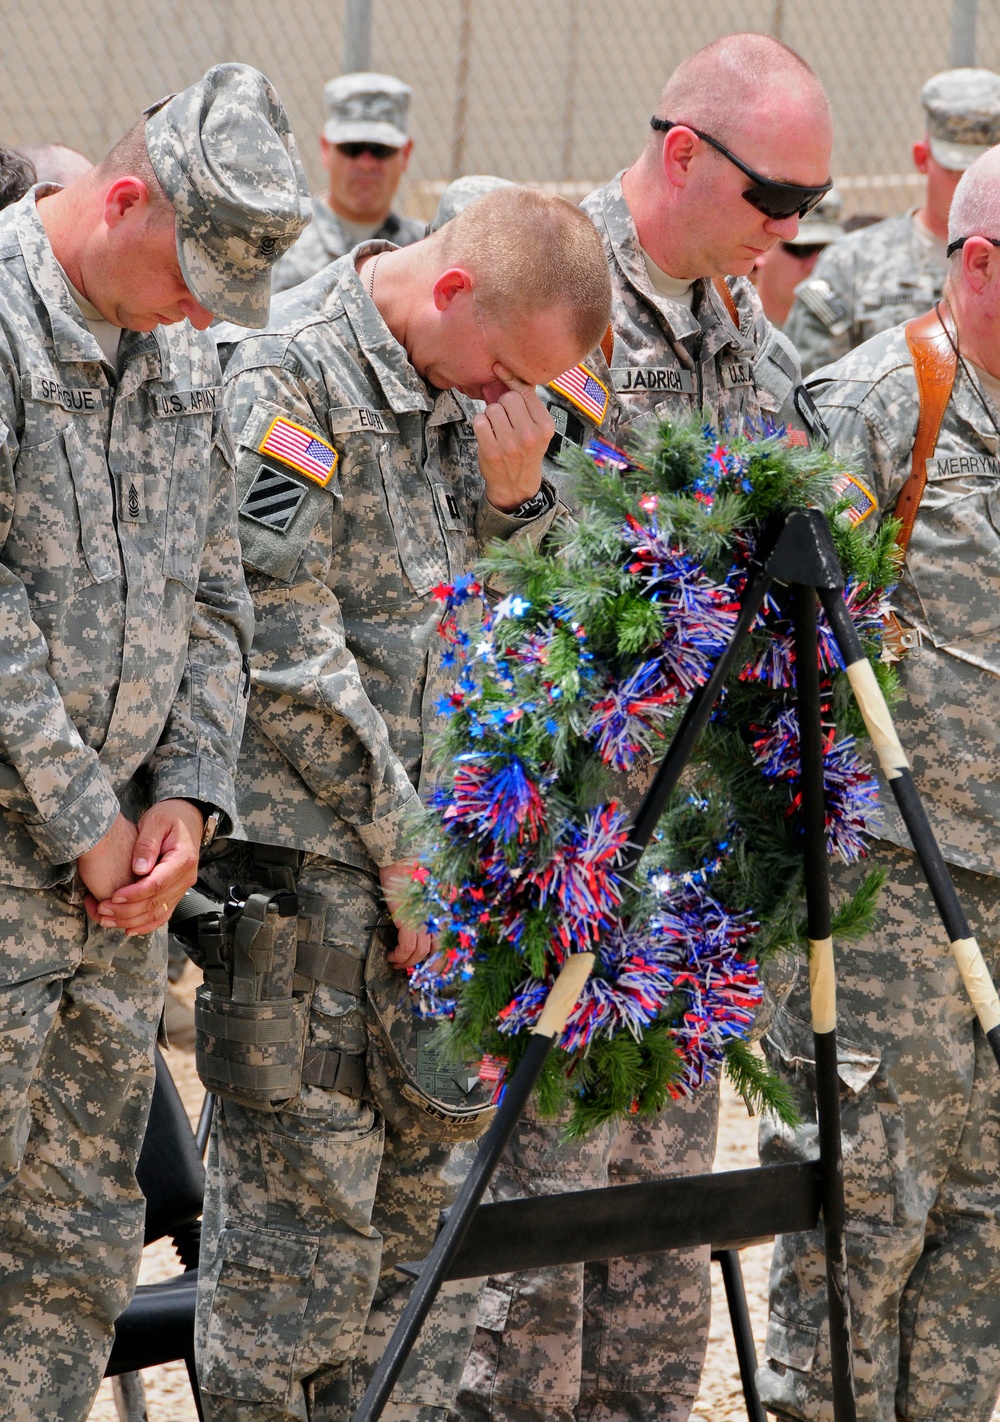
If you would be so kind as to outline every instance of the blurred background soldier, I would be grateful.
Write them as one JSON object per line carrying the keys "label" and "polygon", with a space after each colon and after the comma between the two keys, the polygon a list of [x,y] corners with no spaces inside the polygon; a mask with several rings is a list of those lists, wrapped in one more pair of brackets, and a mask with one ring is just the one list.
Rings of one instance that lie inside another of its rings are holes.
{"label": "blurred background soldier", "polygon": [[[563,376],[544,392],[561,440],[584,442],[596,427],[621,444],[648,422],[706,412],[720,424],[780,413],[798,380],[797,361],[768,323],[747,277],[760,253],[797,234],[799,216],[828,193],[832,132],[828,101],[815,74],[793,51],[767,36],[738,33],[699,50],[676,69],[660,98],[643,151],[633,166],[583,201],[600,234],[612,279],[612,327],[570,383]],[[684,1422],[697,1394],[707,1341],[710,1309],[709,1250],[704,1248],[492,1277],[484,1290],[476,1337],[453,1412],[465,1422]],[[492,1183],[498,1200],[711,1171],[716,1145],[719,1087],[710,1085],[653,1116],[635,1116],[567,1145],[561,1138],[561,1123],[542,1119],[531,1106],[520,1119]],[[630,784],[623,799],[635,809],[638,789]]]}
{"label": "blurred background soldier", "polygon": [[839,225],[843,201],[834,187],[814,209],[801,218],[796,236],[778,243],[756,259],[750,278],[755,287],[768,320],[776,327],[783,329],[792,305],[796,286],[808,277],[824,249],[844,236],[844,232]]}
{"label": "blurred background soldier", "polygon": [[327,83],[323,95],[329,115],[320,140],[323,164],[328,174],[328,194],[313,197],[314,219],[303,235],[274,267],[272,290],[278,292],[297,285],[361,242],[378,237],[403,247],[424,237],[425,224],[392,211],[393,200],[414,146],[407,133],[407,119],[412,89],[394,76],[366,72],[341,75]]}
{"label": "blurred background soldier", "polygon": [[[874,863],[888,871],[876,929],[838,958],[837,1007],[848,1247],[859,1422],[990,1422],[1000,1385],[1000,1082],[995,1061],[961,982],[903,824],[883,783],[884,838],[870,847]],[[1000,965],[1000,734],[996,712],[1000,673],[1000,532],[996,515],[1000,466],[1000,148],[970,167],[955,191],[950,224],[950,264],[942,303],[916,323],[887,330],[814,376],[809,384],[836,451],[857,469],[873,514],[891,518],[905,486],[918,502],[895,596],[902,695],[893,714],[959,896],[994,978]],[[830,1360],[821,1230],[779,1237],[775,1245],[765,1360],[757,1375],[761,1399],[780,1419],[830,1419]],[[792,1129],[769,1117],[761,1122],[761,1154],[766,1164],[816,1157],[815,1067],[806,975],[802,973],[765,1039],[767,1056],[791,1085],[802,1124]],[[844,893],[854,893],[871,863],[840,867],[833,880]]]}
{"label": "blurred background soldier", "polygon": [[77,150],[59,143],[23,144],[20,151],[31,161],[35,169],[38,182],[66,186],[89,171],[94,166],[85,155]]}
{"label": "blurred background soldier", "polygon": [[233,777],[244,712],[252,611],[240,567],[232,464],[215,345],[206,332],[215,312],[257,326],[267,321],[271,260],[303,230],[309,194],[282,106],[265,76],[243,65],[219,65],[197,84],[152,106],[98,166],[62,189],[34,188],[0,217],[0,606],[3,617],[0,854],[0,1033],[3,1067],[0,1121],[0,1413],[9,1422],[79,1422],[87,1416],[110,1350],[114,1321],[131,1297],[143,1239],[144,1202],[134,1174],[152,1091],[154,1039],[162,1011],[168,915],[194,880],[205,832],[235,812]]}
{"label": "blurred background soldier", "polygon": [[914,165],[927,179],[922,206],[869,227],[830,247],[820,258],[810,278],[799,289],[785,329],[798,350],[805,375],[837,359],[877,333],[928,310],[940,297],[946,273],[945,252],[950,204],[960,175],[990,147],[1000,141],[1000,76],[988,70],[964,68],[943,72],[927,81],[920,96],[927,118],[926,135],[912,146]]}

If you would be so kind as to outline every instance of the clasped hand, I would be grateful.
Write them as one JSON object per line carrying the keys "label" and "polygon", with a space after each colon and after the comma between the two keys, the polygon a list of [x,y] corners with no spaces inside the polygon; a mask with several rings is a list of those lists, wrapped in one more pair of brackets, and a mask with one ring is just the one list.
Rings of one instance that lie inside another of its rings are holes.
{"label": "clasped hand", "polygon": [[84,901],[89,918],[106,928],[117,928],[129,934],[146,934],[165,925],[184,892],[196,882],[203,818],[197,806],[183,798],[159,801],[143,814],[137,826],[120,813],[104,838],[77,860],[77,869],[87,892]]}

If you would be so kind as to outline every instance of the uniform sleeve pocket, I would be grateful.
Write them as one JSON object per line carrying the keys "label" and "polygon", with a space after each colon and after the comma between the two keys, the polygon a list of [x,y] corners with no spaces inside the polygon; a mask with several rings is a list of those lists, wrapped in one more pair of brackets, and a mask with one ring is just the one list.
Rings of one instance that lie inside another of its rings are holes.
{"label": "uniform sleeve pocket", "polygon": [[767,1359],[802,1373],[811,1373],[816,1354],[818,1341],[818,1329],[791,1322],[772,1312],[768,1323],[765,1350]]}
{"label": "uniform sleeve pocket", "polygon": [[201,1384],[207,1392],[241,1400],[276,1403],[287,1398],[292,1382],[292,1365],[310,1293],[318,1249],[318,1239],[270,1230],[229,1228],[222,1231],[215,1266],[211,1302],[200,1359]]}

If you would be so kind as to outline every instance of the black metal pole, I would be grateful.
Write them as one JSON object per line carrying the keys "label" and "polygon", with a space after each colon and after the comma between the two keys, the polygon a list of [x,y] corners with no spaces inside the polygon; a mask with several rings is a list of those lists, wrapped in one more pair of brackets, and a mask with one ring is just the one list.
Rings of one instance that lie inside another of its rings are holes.
{"label": "black metal pole", "polygon": [[712,1258],[720,1264],[726,1294],[747,1414],[749,1422],[768,1422],[756,1388],[757,1359],[738,1250],[733,1249],[713,1251]]}
{"label": "black metal pole", "polygon": [[846,1221],[840,1124],[840,1100],[837,1054],[835,986],[825,809],[816,594],[813,586],[793,585],[796,689],[800,744],[802,812],[808,935],[810,942],[810,988],[816,1064],[817,1115],[822,1178],[822,1206],[826,1263],[833,1401],[835,1422],[856,1422],[846,1242]]}
{"label": "black metal pole", "polygon": [[[452,1262],[552,1047],[577,999],[573,997],[565,1006],[561,1022],[553,1019],[551,1035],[541,1035],[542,1022],[538,1023],[526,1053],[509,1082],[501,1105],[479,1147],[473,1165],[423,1266],[386,1349],[352,1421],[373,1422],[379,1418]],[[636,816],[620,876],[631,879],[699,735],[711,716],[712,709],[772,581],[758,566],[753,569],[741,597],[740,609],[731,639],[706,683],[694,694]],[[580,954],[567,961],[592,960],[592,955]],[[577,997],[588,974],[580,975]],[[551,1003],[562,978],[549,994]]]}
{"label": "black metal pole", "polygon": [[900,744],[885,701],[840,592],[833,590],[820,590],[823,605],[846,666],[852,688],[946,932],[966,988],[996,1060],[1000,1066],[1000,999],[966,918],[914,782],[905,752]]}

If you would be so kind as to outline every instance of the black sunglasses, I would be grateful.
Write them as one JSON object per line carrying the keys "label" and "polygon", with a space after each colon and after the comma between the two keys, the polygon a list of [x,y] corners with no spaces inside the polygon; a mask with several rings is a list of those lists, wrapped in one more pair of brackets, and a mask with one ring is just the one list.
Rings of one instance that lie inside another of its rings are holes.
{"label": "black sunglasses", "polygon": [[363,154],[368,154],[378,161],[385,161],[397,155],[398,149],[389,145],[380,144],[372,142],[359,141],[357,142],[346,142],[335,145],[339,152],[348,159],[356,159]]}
{"label": "black sunglasses", "polygon": [[[945,256],[950,258],[956,251],[962,249],[971,236],[976,235],[980,236],[983,234],[969,234],[952,242],[947,247]],[[1000,247],[1000,240],[989,238],[983,238],[996,247]]]}
{"label": "black sunglasses", "polygon": [[664,133],[677,126],[687,127],[701,139],[714,148],[751,179],[752,185],[741,194],[755,209],[772,219],[786,219],[796,214],[800,219],[817,206],[833,185],[832,179],[819,186],[808,186],[792,184],[770,179],[756,172],[713,137],[691,126],[653,116],[650,122],[653,129]]}

